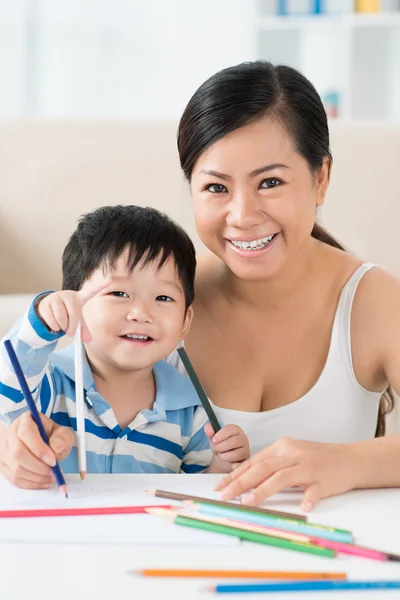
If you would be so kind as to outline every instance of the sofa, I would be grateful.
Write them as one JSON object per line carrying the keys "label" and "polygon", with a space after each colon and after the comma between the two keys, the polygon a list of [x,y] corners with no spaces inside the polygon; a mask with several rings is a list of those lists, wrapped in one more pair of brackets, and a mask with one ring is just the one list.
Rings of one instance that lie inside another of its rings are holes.
{"label": "sofa", "polygon": [[[0,120],[0,336],[4,335],[15,320],[24,310],[36,292],[60,287],[60,259],[62,251],[80,215],[102,205],[115,203],[150,205],[166,212],[184,226],[195,242],[198,252],[203,251],[195,231],[189,191],[180,171],[176,147],[176,122],[141,122],[118,120]],[[400,209],[397,173],[400,166],[400,124],[332,121],[330,125],[333,162],[330,186],[320,220],[349,250],[368,260],[382,265],[400,276],[400,240],[397,232]],[[397,407],[388,424],[388,432],[400,431],[400,418]]]}

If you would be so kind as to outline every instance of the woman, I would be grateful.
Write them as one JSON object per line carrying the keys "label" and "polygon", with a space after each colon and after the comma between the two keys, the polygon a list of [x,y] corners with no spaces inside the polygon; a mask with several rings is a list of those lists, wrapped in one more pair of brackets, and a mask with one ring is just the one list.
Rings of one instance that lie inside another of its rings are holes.
{"label": "woman", "polygon": [[[190,185],[198,234],[209,251],[199,259],[194,321],[186,342],[187,351],[222,423],[238,423],[249,437],[253,457],[218,484],[225,500],[247,492],[241,499],[252,505],[288,486],[300,486],[305,492],[301,508],[310,511],[320,498],[363,487],[400,486],[400,436],[374,438],[384,433],[384,415],[394,404],[387,386],[400,390],[400,282],[390,274],[349,254],[316,223],[316,213],[324,201],[332,162],[327,121],[322,103],[312,84],[295,69],[259,61],[228,68],[214,75],[197,90],[185,110],[178,129],[178,146],[182,169]],[[181,368],[175,355],[170,360]]]}

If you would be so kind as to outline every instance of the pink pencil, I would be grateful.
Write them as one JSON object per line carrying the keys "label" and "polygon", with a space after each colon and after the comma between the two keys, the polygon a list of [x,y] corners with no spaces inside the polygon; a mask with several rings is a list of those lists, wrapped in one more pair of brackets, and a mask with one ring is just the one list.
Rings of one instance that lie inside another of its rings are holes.
{"label": "pink pencil", "polygon": [[69,508],[32,509],[12,510],[0,510],[0,518],[18,518],[41,517],[79,516],[106,515],[135,514],[146,514],[146,508],[164,508],[171,509],[176,507],[163,505],[157,507],[150,505],[148,506],[124,506]]}
{"label": "pink pencil", "polygon": [[[319,546],[330,549],[335,550],[339,553],[348,554],[380,561],[396,560],[395,555],[390,555],[384,552],[355,545],[323,539],[310,537],[310,542]],[[400,557],[396,559],[400,560]]]}
{"label": "pink pencil", "polygon": [[[310,543],[325,548],[334,550],[340,553],[381,561],[400,561],[400,556],[393,554],[352,544],[324,539],[316,537],[302,535],[261,525],[251,528],[267,535],[282,537],[305,543]],[[250,529],[249,525],[241,521],[229,519],[224,519],[225,524],[235,526],[242,528]]]}

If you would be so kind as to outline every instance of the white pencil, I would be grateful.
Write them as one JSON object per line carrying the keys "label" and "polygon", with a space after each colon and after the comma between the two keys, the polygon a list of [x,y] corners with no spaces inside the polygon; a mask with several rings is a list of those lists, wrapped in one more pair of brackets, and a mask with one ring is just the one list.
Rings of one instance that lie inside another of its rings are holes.
{"label": "white pencil", "polygon": [[81,331],[81,323],[79,323],[76,331],[74,345],[75,379],[76,418],[77,422],[77,430],[76,434],[78,450],[78,461],[80,477],[82,482],[84,481],[86,474],[86,456],[85,433],[84,406],[83,370],[82,348]]}

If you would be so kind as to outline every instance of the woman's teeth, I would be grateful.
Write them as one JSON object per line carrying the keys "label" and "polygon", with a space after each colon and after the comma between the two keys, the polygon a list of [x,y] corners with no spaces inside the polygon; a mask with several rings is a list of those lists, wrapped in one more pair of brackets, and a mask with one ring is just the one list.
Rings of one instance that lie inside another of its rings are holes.
{"label": "woman's teeth", "polygon": [[250,241],[251,242],[245,241],[231,240],[232,244],[241,249],[248,250],[257,250],[262,248],[269,244],[275,236],[277,234],[273,234],[273,235],[266,237]]}
{"label": "woman's teeth", "polygon": [[126,337],[133,339],[146,340],[146,342],[149,338],[149,336],[139,335],[131,334],[127,334]]}

